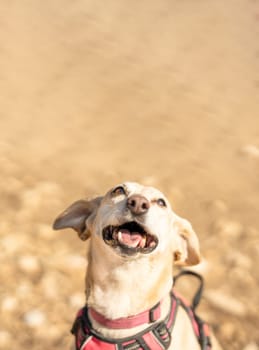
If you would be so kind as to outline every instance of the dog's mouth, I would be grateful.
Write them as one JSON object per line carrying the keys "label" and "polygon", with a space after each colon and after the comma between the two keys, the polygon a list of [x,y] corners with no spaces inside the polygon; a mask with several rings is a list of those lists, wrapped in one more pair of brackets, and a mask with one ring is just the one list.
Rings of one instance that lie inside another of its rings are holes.
{"label": "dog's mouth", "polygon": [[108,226],[103,229],[103,239],[105,243],[115,248],[119,247],[122,253],[129,255],[133,255],[137,253],[141,253],[146,254],[150,253],[157,247],[158,243],[158,238],[155,236],[147,232],[141,225],[134,221],[125,223],[120,226]]}

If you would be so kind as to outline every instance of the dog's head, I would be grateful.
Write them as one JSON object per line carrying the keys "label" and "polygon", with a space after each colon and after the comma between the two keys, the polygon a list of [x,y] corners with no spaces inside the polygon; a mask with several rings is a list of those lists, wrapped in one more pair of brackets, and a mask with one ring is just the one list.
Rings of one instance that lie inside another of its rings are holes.
{"label": "dog's head", "polygon": [[177,216],[172,210],[170,204],[164,195],[155,188],[143,186],[139,184],[131,182],[127,182],[117,186],[112,189],[103,197],[99,197],[89,200],[81,200],[74,203],[58,216],[53,225],[54,229],[72,228],[78,232],[79,236],[82,240],[86,240],[92,236],[97,237],[107,249],[111,249],[120,256],[127,259],[136,258],[149,254],[152,255],[158,252],[162,253],[171,250],[176,264],[189,265],[197,264],[200,259],[198,239],[191,225],[188,221]]}

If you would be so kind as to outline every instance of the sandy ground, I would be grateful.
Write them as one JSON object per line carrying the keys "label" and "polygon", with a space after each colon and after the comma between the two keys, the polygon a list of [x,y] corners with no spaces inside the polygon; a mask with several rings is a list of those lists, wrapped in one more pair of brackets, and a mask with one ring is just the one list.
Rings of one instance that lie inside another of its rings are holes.
{"label": "sandy ground", "polygon": [[258,326],[259,246],[259,42],[259,1],[239,0],[161,0],[113,0],[107,1],[81,0],[0,0],[0,156],[1,162],[0,279],[0,314],[1,320],[0,347],[6,350],[16,348],[50,349],[67,348],[71,340],[69,329],[76,311],[83,303],[84,247],[72,233],[58,233],[51,230],[52,219],[71,202],[86,195],[101,194],[119,181],[132,180],[156,186],[165,193],[178,213],[191,221],[200,237],[204,262],[199,268],[206,280],[206,290],[201,312],[211,323],[222,345],[229,350],[255,350],[259,348]]}

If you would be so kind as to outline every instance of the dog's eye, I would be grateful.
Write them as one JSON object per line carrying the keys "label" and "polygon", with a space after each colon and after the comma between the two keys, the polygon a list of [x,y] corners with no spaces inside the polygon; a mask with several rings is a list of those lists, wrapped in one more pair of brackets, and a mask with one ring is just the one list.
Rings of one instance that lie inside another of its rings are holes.
{"label": "dog's eye", "polygon": [[157,201],[157,204],[161,207],[166,207],[167,206],[165,200],[161,198],[160,197]]}
{"label": "dog's eye", "polygon": [[123,186],[119,186],[117,187],[111,192],[112,196],[124,195],[126,194],[125,190]]}

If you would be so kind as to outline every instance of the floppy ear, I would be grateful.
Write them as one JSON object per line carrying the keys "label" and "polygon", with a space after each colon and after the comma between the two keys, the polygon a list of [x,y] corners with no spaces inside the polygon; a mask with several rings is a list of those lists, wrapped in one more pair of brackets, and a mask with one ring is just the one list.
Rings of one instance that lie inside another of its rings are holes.
{"label": "floppy ear", "polygon": [[194,265],[200,263],[200,256],[199,243],[198,238],[191,225],[189,221],[186,220],[175,215],[174,228],[174,233],[176,238],[174,244],[175,244],[174,249],[174,260],[176,265],[184,266],[187,265]]}
{"label": "floppy ear", "polygon": [[78,235],[80,239],[85,240],[90,237],[90,232],[87,226],[87,220],[90,216],[96,212],[103,197],[98,197],[91,200],[79,200],[75,202],[71,205],[56,218],[53,225],[53,229],[58,230],[67,228],[71,228],[77,231]]}

